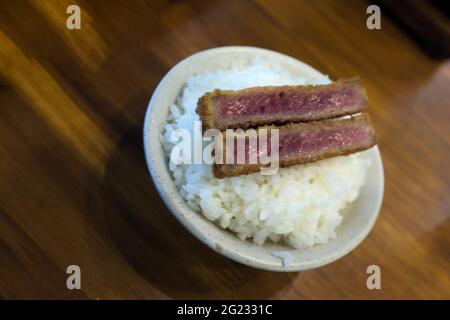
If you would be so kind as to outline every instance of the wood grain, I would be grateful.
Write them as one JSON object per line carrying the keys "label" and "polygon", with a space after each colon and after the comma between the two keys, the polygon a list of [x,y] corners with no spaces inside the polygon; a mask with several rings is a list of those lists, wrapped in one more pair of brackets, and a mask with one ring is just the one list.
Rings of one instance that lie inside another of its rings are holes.
{"label": "wood grain", "polygon": [[[366,1],[298,1],[294,0],[212,1],[143,1],[33,0],[29,1],[1,1],[0,6],[0,296],[6,299],[30,298],[100,299],[167,298],[280,298],[285,299],[346,298],[450,298],[450,171],[448,163],[450,159],[450,62],[432,60],[383,15],[381,30],[366,30]],[[361,76],[369,95],[371,117],[376,128],[384,163],[386,180],[385,197],[380,217],[367,239],[354,251],[339,261],[320,269],[299,273],[275,273],[257,270],[237,264],[209,250],[185,231],[162,204],[147,173],[143,155],[141,134],[143,118],[150,95],[161,78],[179,60],[199,50],[224,45],[252,45],[276,50],[300,59],[334,78]],[[80,265],[82,272],[82,290],[67,291],[65,270],[70,263]],[[82,8],[82,30],[70,31],[65,27],[67,5],[75,3]],[[380,265],[382,272],[382,290],[366,289],[366,267],[372,264]]]}

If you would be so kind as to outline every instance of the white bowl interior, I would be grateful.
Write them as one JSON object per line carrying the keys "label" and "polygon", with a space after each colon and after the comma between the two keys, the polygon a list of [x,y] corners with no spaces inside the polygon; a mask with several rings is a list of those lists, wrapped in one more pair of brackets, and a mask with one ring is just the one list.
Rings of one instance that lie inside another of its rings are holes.
{"label": "white bowl interior", "polygon": [[[384,183],[382,160],[377,146],[363,152],[364,157],[372,158],[372,164],[364,185],[357,200],[347,207],[344,220],[337,230],[337,238],[329,241],[328,243],[303,250],[296,250],[285,245],[270,243],[260,246],[248,241],[242,241],[230,232],[218,227],[202,215],[189,208],[179,194],[172,180],[167,163],[159,138],[165,124],[170,105],[174,102],[186,83],[188,77],[195,74],[229,68],[232,62],[238,60],[245,62],[249,62],[257,56],[262,56],[281,66],[294,75],[298,76],[303,75],[313,79],[321,77],[321,73],[309,66],[295,59],[279,53],[263,49],[251,47],[223,47],[203,51],[186,58],[170,70],[160,83],[155,91],[149,104],[144,125],[144,147],[147,164],[155,185],[167,207],[182,224],[192,233],[212,249],[234,260],[247,265],[263,269],[278,271],[296,271],[314,268],[331,262],[343,256],[357,246],[365,237],[371,229],[378,215],[382,202]],[[287,251],[292,253],[293,258],[288,266],[283,266],[281,260],[271,255],[275,251]]]}

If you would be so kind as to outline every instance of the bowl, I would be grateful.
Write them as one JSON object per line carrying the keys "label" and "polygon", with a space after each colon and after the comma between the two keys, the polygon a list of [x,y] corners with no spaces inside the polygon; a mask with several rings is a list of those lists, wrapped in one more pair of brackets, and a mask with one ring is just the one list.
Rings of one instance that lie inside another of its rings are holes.
{"label": "bowl", "polygon": [[[320,267],[341,258],[355,248],[367,235],[374,225],[381,207],[383,195],[384,183],[382,160],[377,146],[362,152],[362,156],[372,159],[372,165],[368,172],[365,185],[361,189],[358,199],[347,207],[343,221],[336,231],[337,237],[325,244],[317,245],[309,249],[297,250],[282,244],[269,243],[258,245],[246,240],[241,240],[232,233],[217,226],[201,214],[192,210],[179,194],[173,182],[159,138],[165,124],[170,105],[174,102],[186,83],[188,77],[195,74],[229,68],[233,61],[239,58],[250,61],[257,56],[269,59],[296,76],[304,75],[313,79],[323,76],[320,72],[300,61],[280,53],[260,48],[239,46],[229,46],[210,49],[191,55],[174,66],[159,83],[152,96],[144,119],[143,140],[147,166],[156,188],[165,204],[178,221],[197,238],[213,250],[240,263],[256,268],[275,271],[298,271]],[[289,264],[285,265],[283,259],[273,256],[274,252],[289,252],[292,258]]]}

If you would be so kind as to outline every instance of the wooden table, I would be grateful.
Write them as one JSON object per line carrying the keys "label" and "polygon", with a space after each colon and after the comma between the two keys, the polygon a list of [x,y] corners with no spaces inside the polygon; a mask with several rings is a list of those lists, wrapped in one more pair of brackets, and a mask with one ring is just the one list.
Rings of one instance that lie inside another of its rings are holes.
{"label": "wooden table", "polygon": [[[152,1],[30,0],[26,1],[2,1],[0,8],[0,295],[4,298],[130,299],[135,298],[279,298],[287,299],[345,298],[450,298],[450,131],[450,63],[432,60],[382,13],[382,30],[367,30],[366,1],[224,1]],[[376,128],[385,168],[386,183],[383,208],[373,231],[357,249],[338,261],[320,269],[299,273],[276,273],[252,269],[229,260],[208,249],[185,230],[164,207],[148,176],[143,154],[141,134],[144,115],[150,95],[161,78],[179,60],[200,50],[223,45],[249,45],[273,49],[300,59],[334,78],[360,75],[366,85],[370,100],[370,112]],[[66,268],[74,263],[82,269],[82,290],[66,289]],[[81,7],[81,30],[66,29],[66,7],[74,2]],[[368,290],[366,268],[373,264],[380,265],[382,274],[382,290]]]}

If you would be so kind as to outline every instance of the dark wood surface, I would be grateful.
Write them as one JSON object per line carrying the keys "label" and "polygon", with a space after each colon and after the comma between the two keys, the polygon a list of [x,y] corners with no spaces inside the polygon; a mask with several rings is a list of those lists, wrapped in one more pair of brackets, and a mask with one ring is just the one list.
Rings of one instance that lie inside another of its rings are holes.
{"label": "dark wood surface", "polygon": [[[22,1],[1,0],[0,5],[0,296],[4,298],[66,298],[70,299],[153,298],[279,298],[287,299],[338,298],[450,298],[450,165],[450,62],[431,60],[382,13],[382,30],[366,29],[366,1],[163,1],[38,0]],[[186,56],[203,49],[226,45],[249,45],[273,49],[300,59],[334,78],[358,75],[363,78],[370,100],[370,112],[376,129],[384,163],[386,181],[384,202],[379,219],[367,239],[354,251],[338,261],[320,269],[298,273],[276,273],[257,270],[235,263],[208,249],[184,230],[163,205],[148,176],[144,160],[141,135],[143,118],[152,91],[170,67]],[[66,30],[66,7],[74,2],[82,7],[82,30]],[[69,291],[66,287],[66,267],[72,264],[80,265],[82,272],[82,290]],[[367,265],[379,264],[382,274],[382,290],[366,289]]]}

